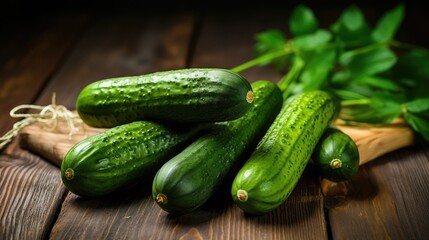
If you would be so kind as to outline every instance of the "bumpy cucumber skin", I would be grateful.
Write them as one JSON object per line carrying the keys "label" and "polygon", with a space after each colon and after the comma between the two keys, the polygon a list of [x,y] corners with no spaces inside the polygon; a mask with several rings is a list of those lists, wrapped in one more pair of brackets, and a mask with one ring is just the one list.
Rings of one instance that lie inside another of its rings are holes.
{"label": "bumpy cucumber skin", "polygon": [[[199,138],[190,145],[183,151],[170,160],[160,168],[155,177],[153,183],[153,198],[162,209],[172,214],[179,215],[189,213],[196,209],[206,202],[224,181],[229,176],[233,177],[232,172],[237,170],[243,163],[246,158],[242,155],[249,153],[255,147],[277,115],[280,111],[282,104],[282,95],[280,90],[274,83],[264,80],[260,80],[252,83],[255,95],[255,99],[253,107],[243,116],[239,119],[223,123],[219,123],[212,131]],[[160,199],[160,196],[166,197]]]}
{"label": "bumpy cucumber skin", "polygon": [[209,122],[233,120],[240,117],[249,110],[252,104],[251,99],[252,89],[250,83],[241,75],[225,69],[205,68],[192,68],[157,72],[140,76],[121,77],[96,81],[86,86],[79,94],[76,104],[77,112],[84,122],[95,127],[111,127],[138,120],[172,121],[181,122]]}
{"label": "bumpy cucumber skin", "polygon": [[[335,128],[328,128],[319,141],[313,153],[313,161],[321,177],[336,182],[350,180],[357,173],[359,166],[359,151],[357,146],[351,137],[340,130]],[[331,166],[331,161],[335,159],[340,160],[342,165],[336,169]]]}
{"label": "bumpy cucumber skin", "polygon": [[210,126],[201,124],[195,127],[171,126],[162,125],[154,122],[144,121],[138,121],[122,125],[109,129],[104,132],[98,134],[87,138],[74,145],[67,153],[62,163],[61,168],[62,180],[64,184],[71,192],[84,197],[95,197],[102,196],[133,184],[150,176],[153,176],[156,171],[161,165],[182,149],[205,128]]}
{"label": "bumpy cucumber skin", "polygon": [[[334,117],[337,110],[335,109],[337,105],[331,95],[322,91],[317,90],[309,92],[303,93],[284,105],[281,111],[250,157],[239,171],[234,180],[232,185],[231,192],[234,201],[244,212],[257,215],[265,214],[273,210],[283,203],[294,189],[304,170],[319,139]],[[247,195],[238,196],[244,191]]]}

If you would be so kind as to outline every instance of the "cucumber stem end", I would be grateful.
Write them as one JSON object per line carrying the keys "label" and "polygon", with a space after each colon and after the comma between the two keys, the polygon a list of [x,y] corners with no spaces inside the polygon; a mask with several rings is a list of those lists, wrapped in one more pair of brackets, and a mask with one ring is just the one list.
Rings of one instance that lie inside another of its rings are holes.
{"label": "cucumber stem end", "polygon": [[241,190],[241,189],[237,191],[237,196],[238,200],[242,202],[246,202],[248,198],[248,194],[245,190]]}
{"label": "cucumber stem end", "polygon": [[74,170],[71,168],[69,168],[65,170],[64,175],[67,180],[72,180],[74,177]]}
{"label": "cucumber stem end", "polygon": [[333,159],[330,163],[330,165],[332,168],[333,169],[341,168],[342,164],[341,160],[339,159]]}
{"label": "cucumber stem end", "polygon": [[248,103],[252,103],[254,99],[254,95],[253,91],[248,91],[246,95],[246,100]]}
{"label": "cucumber stem end", "polygon": [[156,202],[161,205],[163,205],[167,203],[168,201],[168,200],[167,196],[161,193],[160,193],[158,194],[157,194],[156,198]]}

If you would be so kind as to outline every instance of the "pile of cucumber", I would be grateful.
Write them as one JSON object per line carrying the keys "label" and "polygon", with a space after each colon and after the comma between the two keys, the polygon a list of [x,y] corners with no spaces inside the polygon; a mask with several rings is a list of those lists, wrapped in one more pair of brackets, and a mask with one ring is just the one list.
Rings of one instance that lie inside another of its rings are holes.
{"label": "pile of cucumber", "polygon": [[[237,205],[247,213],[256,214],[268,213],[283,203],[294,189],[310,159],[321,169],[320,176],[337,181],[349,180],[357,170],[359,158],[356,146],[353,141],[340,131],[327,131],[338,113],[338,105],[329,93],[318,90],[303,93],[287,101],[282,98],[282,92],[276,84],[270,81],[260,80],[251,83],[241,75],[225,69],[211,68],[192,68],[157,72],[149,74],[100,80],[87,85],[79,94],[76,105],[78,114],[86,124],[95,127],[104,127],[108,130],[83,140],[74,145],[65,156],[61,168],[63,184],[73,193],[85,197],[100,197],[138,183],[146,183],[152,185],[152,197],[161,208],[170,213],[180,215],[190,213],[201,206],[223,185],[229,183],[225,179],[232,178],[231,195]],[[326,168],[335,159],[335,167]],[[350,157],[341,162],[342,155]],[[330,146],[331,151],[326,151],[326,146]]]}

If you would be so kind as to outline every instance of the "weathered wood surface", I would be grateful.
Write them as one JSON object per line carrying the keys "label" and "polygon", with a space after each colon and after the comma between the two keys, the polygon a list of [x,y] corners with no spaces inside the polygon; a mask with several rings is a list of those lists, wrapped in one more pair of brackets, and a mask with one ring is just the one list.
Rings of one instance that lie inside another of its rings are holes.
{"label": "weathered wood surface", "polygon": [[428,189],[429,183],[428,172],[429,156],[428,145],[409,147],[387,154],[372,162],[362,167],[359,173],[350,183],[350,190],[347,196],[347,201],[338,207],[330,209],[329,217],[333,235],[335,239],[360,239],[365,232],[365,239],[426,239],[429,233],[426,220],[429,213],[429,202]]}
{"label": "weathered wood surface", "polygon": [[[22,27],[24,24],[23,32],[13,28],[8,28],[11,32],[6,31],[1,41],[6,41],[6,46],[9,51],[5,51],[1,58],[0,81],[0,134],[2,135],[11,128],[14,120],[9,117],[9,110],[16,105],[33,102],[51,76],[60,66],[62,61],[80,36],[81,31],[86,27],[87,19],[85,15],[54,15],[17,25]],[[21,150],[15,140],[0,154],[0,239],[42,239],[49,235],[50,227],[55,220],[66,192],[59,177],[58,168],[37,156]]]}
{"label": "weathered wood surface", "polygon": [[26,29],[36,25],[34,29],[28,30],[28,35],[23,35],[27,32],[21,32],[16,29],[6,29],[4,33],[5,38],[0,41],[0,61],[1,65],[0,78],[0,134],[2,135],[11,128],[14,120],[9,117],[9,111],[16,106],[22,104],[32,103],[45,86],[44,85],[61,65],[62,61],[80,36],[80,34],[87,25],[87,16],[78,14],[61,16],[54,15],[54,16],[38,19],[31,23],[27,22],[28,26],[22,26],[23,23],[13,27]]}
{"label": "weathered wood surface", "polygon": [[[49,157],[21,149],[18,138],[0,154],[0,239],[216,239],[422,239],[429,234],[429,230],[425,225],[429,207],[428,175],[429,169],[429,147],[425,145],[415,145],[384,155],[361,167],[358,175],[348,183],[347,193],[342,195],[343,204],[326,210],[327,203],[323,196],[317,177],[310,164],[297,187],[285,204],[271,213],[260,217],[246,216],[233,204],[227,187],[221,190],[200,209],[193,213],[182,217],[174,217],[164,212],[151,200],[149,186],[144,183],[103,198],[95,199],[83,199],[67,191],[61,182],[58,166],[47,161]],[[0,43],[5,43],[1,49],[17,49],[2,51],[0,74],[0,120],[2,133],[9,129],[14,121],[8,117],[9,108],[23,103],[50,104],[53,91],[57,93],[57,102],[73,110],[78,91],[87,84],[99,79],[124,75],[132,75],[184,67],[218,67],[231,68],[253,57],[252,49],[254,34],[267,28],[278,27],[286,29],[288,13],[257,11],[253,9],[240,14],[240,11],[199,13],[187,12],[176,14],[159,12],[152,14],[146,10],[144,15],[135,10],[118,15],[115,11],[104,14],[60,16],[44,19],[38,28],[23,28],[16,36],[16,46],[10,38],[0,39]],[[277,82],[279,75],[268,68],[249,69],[243,73],[252,81],[263,78]],[[331,11],[326,11],[318,16],[335,19]],[[412,18],[427,20],[427,16],[417,15]],[[415,34],[410,27],[406,34]],[[25,39],[27,32],[32,37]]]}

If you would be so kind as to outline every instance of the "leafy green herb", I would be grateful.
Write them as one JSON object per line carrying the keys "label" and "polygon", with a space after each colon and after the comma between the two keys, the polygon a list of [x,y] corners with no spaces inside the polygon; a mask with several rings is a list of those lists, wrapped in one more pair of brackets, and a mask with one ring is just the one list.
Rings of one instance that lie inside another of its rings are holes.
{"label": "leafy green herb", "polygon": [[411,44],[398,41],[395,36],[403,20],[405,13],[405,6],[400,4],[394,8],[389,10],[378,20],[373,28],[368,24],[363,13],[356,5],[352,5],[345,9],[338,19],[327,29],[320,28],[317,18],[311,9],[304,5],[297,6],[293,11],[289,20],[290,36],[278,29],[269,29],[256,35],[255,58],[232,69],[238,72],[256,66],[273,65],[277,71],[286,71],[285,75],[279,80],[278,85],[282,89],[285,100],[294,94],[315,89],[330,91],[340,99],[342,108],[339,117],[347,121],[375,124],[387,124],[399,117],[403,118],[415,131],[419,133],[429,142],[429,99],[426,91],[429,81],[429,50]]}
{"label": "leafy green herb", "polygon": [[370,31],[369,27],[361,10],[354,5],[352,5],[343,12],[337,22],[331,25],[331,29],[340,42],[349,42],[347,43],[353,42],[357,45],[362,45],[367,44],[371,41],[370,38]]}
{"label": "leafy green herb", "polygon": [[[255,51],[257,55],[261,55],[278,52],[282,52],[285,46],[286,42],[286,37],[284,33],[279,30],[275,29],[271,29],[258,34],[256,36],[257,43],[255,47]],[[273,64],[277,70],[280,70],[286,63],[287,58],[283,57],[284,58],[279,58],[268,60],[259,64],[262,65]]]}
{"label": "leafy green herb", "polygon": [[322,47],[323,48],[332,38],[332,37],[331,33],[325,30],[318,30],[314,32],[309,34],[303,35],[301,35],[295,38],[292,42],[292,48],[298,51],[308,51],[317,50],[317,49]]}
{"label": "leafy green herb", "polygon": [[300,79],[302,83],[303,87],[302,87],[301,91],[307,91],[317,89],[324,88],[326,84],[326,80],[329,74],[335,63],[336,59],[336,53],[334,49],[325,49],[317,52],[312,58],[308,59],[305,69],[302,71]]}
{"label": "leafy green herb", "polygon": [[387,12],[379,21],[377,24],[376,28],[374,29],[372,33],[372,37],[375,42],[381,43],[385,43],[391,40],[394,36],[399,26],[403,19],[404,13],[404,9],[403,5],[399,5],[399,6],[392,10]]}
{"label": "leafy green herb", "polygon": [[289,23],[289,27],[294,36],[304,35],[312,33],[318,29],[318,22],[314,15],[312,10],[306,6],[304,5],[298,5],[294,10],[292,13],[292,17]]}
{"label": "leafy green herb", "polygon": [[428,96],[429,76],[429,52],[425,49],[418,48],[414,48],[405,54],[399,57],[397,63],[391,70],[391,76],[393,80],[403,86],[409,99],[418,98],[423,98]]}
{"label": "leafy green herb", "polygon": [[375,47],[371,45],[370,47],[364,49],[360,48],[356,50],[351,50],[342,54],[339,60],[339,64],[347,71],[349,71],[349,77],[357,79],[364,76],[373,75],[383,72],[390,68],[395,64],[396,60],[396,56],[390,49],[382,47]]}
{"label": "leafy green herb", "polygon": [[415,130],[419,133],[429,142],[429,98],[420,98],[407,103],[403,104],[404,117],[408,124]]}

